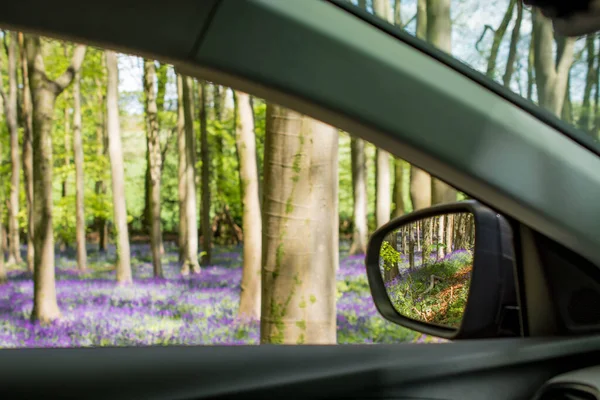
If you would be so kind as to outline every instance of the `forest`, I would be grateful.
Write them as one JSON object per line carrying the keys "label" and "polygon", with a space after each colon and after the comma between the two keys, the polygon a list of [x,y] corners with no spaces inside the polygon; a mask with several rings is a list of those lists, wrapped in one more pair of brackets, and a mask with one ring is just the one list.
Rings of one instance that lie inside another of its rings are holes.
{"label": "forest", "polygon": [[[369,235],[392,218],[436,204],[466,199],[466,195],[409,163],[357,137],[309,117],[232,88],[186,76],[171,65],[109,50],[12,31],[1,31],[0,62],[0,172],[5,178],[0,186],[0,348],[220,344],[316,344],[425,342],[438,341],[382,320],[370,297],[363,258]],[[535,103],[597,140],[600,129],[600,42],[595,34],[573,40],[554,36],[551,21],[516,0],[498,0],[496,6],[477,0],[355,0],[351,3],[450,54],[514,92]],[[386,275],[394,294],[408,300],[423,294],[432,275],[440,276],[439,265],[452,265],[446,283],[461,285],[470,267],[473,236],[466,214],[463,220],[440,219],[415,226],[413,240],[406,242],[408,232],[395,238],[388,256],[395,260]],[[424,264],[415,293],[408,293],[399,281],[399,264],[411,269]],[[458,317],[450,311],[442,322],[455,323]],[[431,321],[435,315],[421,308],[419,312]]]}
{"label": "forest", "polygon": [[393,305],[400,314],[416,320],[459,328],[466,305],[474,256],[475,238],[475,225],[474,216],[470,213],[453,213],[425,218],[404,225],[393,230],[384,237],[380,252],[380,270],[387,293]]}

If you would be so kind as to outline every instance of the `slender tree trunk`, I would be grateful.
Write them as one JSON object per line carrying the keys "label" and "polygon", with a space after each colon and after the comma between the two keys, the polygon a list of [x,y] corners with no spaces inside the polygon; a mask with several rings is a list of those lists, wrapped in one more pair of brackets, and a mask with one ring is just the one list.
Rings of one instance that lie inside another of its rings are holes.
{"label": "slender tree trunk", "polygon": [[85,46],[76,46],[70,67],[54,81],[50,80],[46,77],[40,38],[35,36],[27,36],[26,43],[28,57],[28,67],[31,72],[30,83],[33,105],[33,129],[32,133],[34,200],[34,245],[35,249],[34,266],[34,301],[31,319],[43,323],[47,323],[61,317],[56,298],[54,262],[54,235],[52,221],[52,209],[53,205],[52,194],[52,169],[53,163],[52,150],[52,129],[54,108],[56,98],[72,81],[75,73],[79,70],[85,55]]}
{"label": "slender tree trunk", "polygon": [[[223,162],[224,156],[224,142],[221,129],[218,129],[215,139],[216,144],[215,153],[215,179],[216,183],[217,199],[222,199],[222,185],[225,180],[224,166]],[[223,128],[222,125],[223,104],[222,99],[222,93],[226,93],[226,89],[216,84],[212,85],[213,110],[214,112],[214,119],[220,124],[218,128]],[[216,205],[220,209],[221,203]]]}
{"label": "slender tree trunk", "polygon": [[397,218],[405,213],[405,208],[403,196],[404,178],[404,168],[405,162],[399,159],[395,159],[395,169],[394,190],[394,201],[395,203],[394,218]]}
{"label": "slender tree trunk", "polygon": [[19,210],[19,198],[20,172],[21,166],[19,152],[18,109],[18,101],[17,97],[18,89],[17,68],[18,46],[18,37],[16,32],[9,33],[4,34],[9,36],[8,47],[8,63],[7,68],[9,89],[7,97],[3,93],[5,114],[10,140],[11,176],[10,195],[8,203],[8,218],[9,238],[8,264],[21,263],[18,216]]}
{"label": "slender tree trunk", "polygon": [[186,178],[186,150],[185,123],[183,93],[183,79],[181,75],[177,73],[177,89],[178,97],[177,120],[178,162],[178,193],[179,215],[178,245],[179,253],[179,261],[180,267],[183,266],[186,254],[187,236],[186,198],[187,194],[186,189],[187,185]]}
{"label": "slender tree trunk", "polygon": [[409,233],[408,246],[409,270],[409,271],[413,271],[415,267],[415,232],[414,230],[415,224],[410,224],[409,229],[410,229]]}
{"label": "slender tree trunk", "polygon": [[401,8],[401,0],[395,0],[394,3],[394,24],[399,27],[402,27],[404,24],[402,19]]}
{"label": "slender tree trunk", "polygon": [[421,39],[426,39],[427,35],[427,0],[417,0],[417,6],[416,29],[416,36]]}
{"label": "slender tree trunk", "polygon": [[500,24],[494,33],[493,40],[487,67],[486,74],[489,77],[493,79],[495,78],[496,67],[496,63],[499,49],[511,19],[512,19],[514,7],[517,0],[510,0],[508,7]]}
{"label": "slender tree trunk", "polygon": [[202,236],[203,240],[202,247],[203,253],[201,259],[202,265],[209,265],[211,261],[212,243],[212,233],[210,217],[210,207],[211,203],[210,182],[211,175],[210,166],[210,153],[208,141],[207,116],[206,83],[199,83],[200,117],[201,143],[201,154],[202,168],[201,172],[202,176],[201,183],[201,218]]}
{"label": "slender tree trunk", "polygon": [[595,86],[594,101],[594,111],[593,130],[595,133],[597,139],[600,131],[600,55],[596,59],[596,65],[595,70],[596,72],[594,86]]}
{"label": "slender tree trunk", "polygon": [[234,95],[237,104],[238,118],[236,126],[237,134],[236,142],[240,161],[240,169],[242,186],[243,222],[243,269],[242,276],[239,315],[244,318],[260,319],[261,280],[262,222],[258,190],[258,178],[256,160],[256,142],[254,132],[253,111],[251,107],[248,94],[236,91]]}
{"label": "slender tree trunk", "polygon": [[367,198],[366,175],[365,142],[361,139],[351,138],[351,157],[352,171],[353,193],[353,223],[354,227],[350,252],[351,255],[366,253],[368,229],[367,220]]}
{"label": "slender tree trunk", "polygon": [[391,192],[390,163],[390,154],[383,150],[378,148],[376,151],[376,223],[378,228],[389,221],[391,212]]}
{"label": "slender tree trunk", "polygon": [[[436,47],[450,54],[451,52],[451,36],[452,30],[450,16],[450,0],[427,0],[427,40]],[[435,178],[431,178],[431,200],[432,204],[437,204],[456,201],[456,190],[444,182]]]}
{"label": "slender tree trunk", "polygon": [[[64,94],[67,99],[65,99],[64,118],[64,146],[65,150],[64,163],[64,174],[62,182],[62,198],[66,197],[68,194],[68,179],[70,167],[71,142],[70,139],[70,119],[68,103],[68,92]],[[63,243],[66,245],[68,243]]]}
{"label": "slender tree trunk", "polygon": [[444,222],[445,219],[444,216],[440,216],[439,218],[438,216],[437,233],[437,244],[438,242],[437,249],[437,258],[438,260],[444,257],[445,255],[445,251],[444,247],[445,243]]}
{"label": "slender tree trunk", "polygon": [[[411,164],[410,179],[410,190],[411,200],[414,211],[431,206],[431,177],[427,172]],[[427,35],[427,9],[428,5],[427,0],[417,0],[417,13],[416,34],[419,39],[426,39]]]}
{"label": "slender tree trunk", "polygon": [[198,239],[196,194],[195,177],[195,161],[196,157],[193,110],[194,105],[193,98],[193,92],[190,90],[193,85],[191,78],[183,76],[182,85],[183,102],[185,125],[185,171],[186,193],[185,215],[187,219],[186,228],[186,243],[185,248],[186,252],[181,271],[182,275],[188,275],[190,272],[199,273],[200,269],[198,262]]}
{"label": "slender tree trunk", "polygon": [[146,125],[148,154],[148,168],[150,175],[150,238],[154,277],[163,278],[163,272],[161,260],[161,245],[162,241],[160,196],[162,155],[160,145],[158,119],[158,113],[156,101],[156,93],[154,87],[156,76],[156,71],[154,61],[148,60],[144,60],[144,82]]}
{"label": "slender tree trunk", "polygon": [[34,269],[34,239],[33,192],[33,164],[32,141],[32,133],[33,129],[32,124],[32,101],[29,80],[29,73],[27,57],[23,35],[19,32],[19,41],[21,48],[21,62],[23,90],[22,102],[23,101],[22,109],[24,125],[23,136],[23,149],[22,153],[23,161],[23,167],[25,186],[25,193],[27,209],[27,267],[29,272],[33,273]]}
{"label": "slender tree trunk", "polygon": [[128,284],[132,282],[132,274],[130,260],[130,251],[125,194],[124,166],[119,121],[118,96],[118,65],[116,52],[105,50],[108,82],[107,83],[107,96],[106,101],[108,149],[111,167],[114,222],[117,262],[117,283],[122,284]]}
{"label": "slender tree trunk", "polygon": [[[257,145],[256,147],[256,155],[255,155],[257,163],[258,190],[259,198],[260,209],[262,210],[263,198],[263,181],[261,177],[261,171],[263,171],[263,167],[260,160],[259,155],[259,150]],[[253,123],[256,130],[256,112],[254,106],[254,101],[252,96],[250,96],[250,102],[253,113]],[[261,154],[264,154],[264,151],[261,151]],[[255,136],[256,138],[256,131]]]}
{"label": "slender tree trunk", "polygon": [[448,254],[452,253],[453,249],[453,245],[452,241],[453,235],[454,217],[455,218],[453,214],[448,214],[446,217],[445,226],[446,224],[445,231],[445,238],[446,250],[446,254]]}
{"label": "slender tree trunk", "polygon": [[80,75],[78,71],[74,79],[73,93],[74,107],[73,141],[74,159],[76,175],[76,237],[77,259],[77,263],[79,271],[85,271],[87,267],[86,238],[86,232],[84,208],[84,158],[82,138],[82,125],[81,104],[80,81]]}
{"label": "slender tree trunk", "polygon": [[[377,148],[376,153],[376,226],[380,227],[389,221],[391,212],[390,207],[391,203],[390,182],[390,155],[384,150]],[[373,0],[373,8],[376,15],[394,25],[394,17],[389,0]]]}
{"label": "slender tree trunk", "polygon": [[422,227],[421,229],[422,223],[422,221],[417,221],[416,224],[416,233],[417,237],[416,241],[417,247],[417,251],[421,251],[422,249],[421,235]]}
{"label": "slender tree trunk", "polygon": [[574,124],[573,109],[570,92],[571,83],[570,72],[567,81],[567,87],[566,87],[562,110],[561,113],[561,119],[566,122],[570,124]]}
{"label": "slender tree trunk", "polygon": [[336,344],[336,298],[335,273],[338,262],[337,163],[338,131],[332,127],[278,106],[268,103],[265,151],[265,189],[264,207],[261,336],[261,343],[294,344]]}
{"label": "slender tree trunk", "polygon": [[[106,115],[105,111],[106,107],[105,102],[105,96],[102,90],[103,83],[97,80],[96,85],[98,89],[97,97],[99,106],[98,111],[96,127],[96,154],[99,159],[108,159],[108,145],[106,131]],[[103,252],[107,251],[109,238],[107,220],[103,217],[97,217],[96,222],[99,238],[99,251]],[[103,199],[106,196],[107,188],[106,182],[103,178],[99,178],[95,184],[95,194]]]}
{"label": "slender tree trunk", "polygon": [[[7,281],[7,274],[5,266],[4,256],[5,250],[3,244],[2,246],[3,241],[1,237],[0,238],[0,285],[5,284]],[[5,229],[0,229],[0,235],[2,235],[4,230]]]}
{"label": "slender tree trunk", "polygon": [[551,20],[543,16],[539,10],[533,9],[533,27],[534,61],[539,105],[543,107],[557,115],[561,113],[567,87],[568,76],[573,60],[574,38],[557,38],[557,59],[555,64],[553,53],[553,48],[554,34]]}
{"label": "slender tree trunk", "polygon": [[527,99],[533,102],[533,91],[535,80],[535,66],[534,68],[535,61],[535,54],[534,50],[535,46],[535,32],[532,28],[531,37],[529,47],[527,69]]}
{"label": "slender tree trunk", "polygon": [[431,206],[431,190],[432,188],[431,177],[428,173],[412,165],[410,173],[411,180],[410,185],[411,202],[412,202],[414,211],[421,209],[426,208]]}
{"label": "slender tree trunk", "polygon": [[432,246],[432,222],[433,222],[432,218],[428,218],[423,221],[422,229],[423,233],[422,254],[422,264],[424,265],[429,263],[429,258],[431,254]]}
{"label": "slender tree trunk", "polygon": [[592,89],[594,85],[597,74],[595,70],[595,63],[597,57],[595,47],[595,35],[587,35],[586,40],[587,66],[587,72],[583,96],[583,103],[578,123],[579,127],[586,132],[591,133],[593,125],[592,124],[593,118],[591,118],[592,114]]}
{"label": "slender tree trunk", "polygon": [[516,1],[517,9],[517,15],[516,19],[511,36],[511,39],[509,47],[509,53],[507,58],[507,62],[504,76],[503,77],[503,85],[506,87],[510,87],[510,83],[514,72],[514,66],[517,54],[517,45],[519,41],[520,37],[520,32],[523,14],[523,6],[521,1]]}

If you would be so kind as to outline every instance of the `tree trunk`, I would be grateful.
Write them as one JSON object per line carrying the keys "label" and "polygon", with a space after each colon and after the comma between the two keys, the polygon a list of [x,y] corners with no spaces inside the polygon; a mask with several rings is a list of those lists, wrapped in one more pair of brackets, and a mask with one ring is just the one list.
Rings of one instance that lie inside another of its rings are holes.
{"label": "tree trunk", "polygon": [[410,191],[413,210],[417,210],[430,207],[432,198],[431,193],[432,186],[431,177],[428,173],[412,165],[410,173]]}
{"label": "tree trunk", "polygon": [[[64,168],[62,184],[62,198],[66,197],[68,194],[68,180],[70,165],[71,144],[70,139],[70,119],[68,103],[68,92],[64,94],[67,99],[65,99],[64,118],[64,147],[65,151],[64,162]],[[65,245],[68,243],[64,243]]]}
{"label": "tree trunk", "polygon": [[258,190],[258,179],[256,157],[256,149],[253,118],[248,94],[240,92],[234,92],[238,113],[236,142],[240,161],[240,169],[242,186],[243,222],[243,268],[241,286],[240,305],[238,314],[243,318],[260,319],[261,279],[262,221]]}
{"label": "tree trunk", "polygon": [[78,72],[74,79],[73,94],[74,106],[73,141],[74,159],[76,175],[76,237],[77,259],[77,263],[79,271],[85,271],[87,267],[86,238],[86,232],[84,208],[84,156],[82,138],[82,125],[81,104],[80,81],[80,73]]}
{"label": "tree trunk", "polygon": [[[450,0],[427,0],[427,40],[432,44],[441,50],[451,54],[451,36],[452,30],[450,16]],[[444,182],[435,178],[431,178],[431,200],[432,204],[437,204],[456,201],[456,190]]]}
{"label": "tree trunk", "polygon": [[514,72],[514,66],[517,54],[517,45],[519,41],[523,12],[523,6],[521,1],[516,1],[517,9],[517,15],[515,23],[513,29],[510,42],[505,73],[503,77],[503,85],[508,88],[510,87],[510,83]]}
{"label": "tree trunk", "polygon": [[596,61],[595,72],[596,72],[594,84],[595,88],[594,99],[594,111],[593,130],[596,135],[596,139],[598,138],[598,134],[600,131],[600,56],[596,57]]}
{"label": "tree trunk", "polygon": [[492,79],[496,78],[495,77],[496,63],[499,49],[513,14],[514,7],[517,0],[510,0],[508,7],[500,24],[494,33],[492,46],[488,60],[486,75]]}
{"label": "tree trunk", "polygon": [[425,40],[427,36],[427,0],[417,0],[416,35],[419,38]]}
{"label": "tree trunk", "polygon": [[390,170],[390,160],[389,153],[379,148],[376,151],[376,219],[377,227],[380,227],[389,221],[391,212],[390,210],[391,206],[391,195],[390,191],[391,187]]}
{"label": "tree trunk", "polygon": [[422,229],[423,234],[422,253],[421,252],[422,258],[422,265],[426,265],[430,261],[429,258],[431,254],[432,236],[432,218],[427,218],[423,220]]}
{"label": "tree trunk", "polygon": [[[261,178],[261,171],[263,171],[263,167],[258,154],[259,150],[257,145],[256,147],[256,153],[255,157],[257,162],[257,169],[258,187],[258,191],[260,208],[262,211],[263,193],[263,181]],[[250,102],[253,114],[252,114],[254,126],[256,130],[256,121],[255,123],[256,116],[256,112],[254,106],[254,101],[252,96],[250,96]],[[256,138],[256,131],[255,136]]]}
{"label": "tree trunk", "polygon": [[[399,272],[398,263],[394,263],[389,266],[388,264],[384,270],[384,283],[390,283],[399,276]],[[397,229],[388,234],[390,238],[389,241],[390,246],[395,250],[398,251],[398,241],[397,239],[398,233]]]}
{"label": "tree trunk", "polygon": [[557,38],[557,57],[556,64],[553,55],[553,48],[554,34],[551,20],[543,16],[537,8],[533,10],[533,31],[534,57],[535,73],[539,104],[556,115],[560,115],[562,109],[566,91],[569,72],[572,64],[573,58],[574,38]]}
{"label": "tree trunk", "polygon": [[338,135],[337,129],[273,104],[268,104],[265,155],[264,209],[261,335],[261,343],[294,344],[336,344],[336,294],[335,273],[338,262],[337,163],[337,151]]}
{"label": "tree trunk", "polygon": [[404,169],[405,161],[398,159],[394,159],[395,165],[394,193],[394,199],[395,205],[394,214],[394,218],[404,215],[405,211],[404,199],[403,198],[404,174]]}
{"label": "tree trunk", "polygon": [[404,25],[402,20],[401,7],[401,0],[395,0],[394,5],[394,24],[399,27],[401,27]]}
{"label": "tree trunk", "polygon": [[18,37],[16,32],[5,33],[5,41],[7,36],[9,36],[7,57],[8,61],[7,69],[9,86],[8,91],[8,95],[4,95],[4,91],[0,89],[4,102],[6,121],[10,138],[11,176],[10,194],[8,204],[8,226],[9,230],[8,237],[9,246],[8,253],[8,264],[21,263],[18,217],[19,209],[20,166],[19,145],[18,118],[18,103],[17,96],[18,90],[17,67]]}
{"label": "tree trunk", "polygon": [[[384,150],[377,148],[376,153],[376,226],[380,227],[389,221],[391,212],[390,207],[391,203],[390,182],[390,155]],[[389,0],[373,0],[373,10],[376,15],[394,25],[394,17]]]}
{"label": "tree trunk", "polygon": [[365,157],[365,142],[361,139],[351,138],[351,160],[353,191],[353,223],[354,227],[353,231],[352,242],[350,249],[350,255],[365,254],[366,250],[368,237],[367,212],[366,162]]}
{"label": "tree trunk", "polygon": [[[4,255],[5,251],[4,250],[4,246],[2,245],[3,241],[1,237],[0,238],[0,285],[6,283],[7,281],[7,275],[5,266]],[[4,230],[3,228],[0,228],[0,235],[2,235]]]}
{"label": "tree trunk", "polygon": [[111,167],[114,222],[117,262],[117,283],[122,284],[128,284],[132,282],[132,274],[130,260],[130,249],[127,220],[127,213],[125,197],[125,190],[124,167],[119,121],[118,96],[118,65],[116,52],[105,50],[108,82],[107,83],[107,97],[106,101],[108,149]]}
{"label": "tree trunk", "polygon": [[[105,95],[102,90],[103,83],[98,80],[96,80],[98,104],[99,104],[96,127],[96,154],[99,159],[108,159],[108,145],[106,131]],[[107,251],[109,238],[107,220],[103,217],[98,217],[96,220],[96,224],[99,237],[99,251],[103,252]],[[98,197],[104,198],[106,195],[107,189],[105,180],[101,178],[95,182],[95,192]]]}
{"label": "tree trunk", "polygon": [[191,272],[196,273],[200,273],[200,268],[198,262],[198,238],[195,177],[195,161],[196,157],[193,109],[194,105],[191,87],[193,86],[191,78],[187,77],[183,77],[182,82],[183,105],[185,124],[185,180],[186,184],[185,209],[185,215],[187,219],[186,226],[186,243],[185,248],[186,252],[184,261],[182,263],[181,271],[182,275],[187,275]]}
{"label": "tree trunk", "polygon": [[210,154],[208,141],[207,114],[206,84],[203,82],[198,84],[200,93],[199,94],[200,105],[201,155],[202,166],[201,175],[201,218],[202,236],[203,240],[202,245],[202,254],[201,261],[203,265],[209,265],[211,261],[212,243],[212,233],[210,217],[211,194],[210,191],[210,180],[211,176],[210,169]]}
{"label": "tree trunk", "polygon": [[439,216],[438,218],[437,231],[437,254],[436,258],[439,260],[445,256],[445,249],[444,247],[445,243],[444,220],[445,220],[444,216]]}
{"label": "tree trunk", "polygon": [[527,69],[527,99],[533,102],[533,91],[535,80],[535,66],[534,68],[535,60],[535,54],[534,50],[535,46],[535,32],[532,28],[529,47]]}
{"label": "tree trunk", "polygon": [[34,235],[33,194],[33,164],[32,141],[33,122],[32,119],[32,101],[29,80],[29,73],[27,57],[23,34],[19,32],[19,41],[21,48],[21,62],[23,90],[22,102],[23,101],[22,109],[24,125],[23,136],[23,149],[22,153],[23,161],[23,167],[25,186],[25,193],[27,209],[27,268],[29,272],[33,273],[34,269],[34,243],[33,239]]}
{"label": "tree trunk", "polygon": [[445,236],[446,254],[449,254],[453,252],[453,245],[452,240],[453,236],[454,216],[453,214],[449,214],[446,216],[445,231]]}
{"label": "tree trunk", "polygon": [[596,77],[595,64],[596,59],[595,42],[595,35],[588,35],[586,38],[587,66],[587,72],[583,96],[583,103],[578,123],[579,127],[586,132],[591,133],[593,125],[591,123],[593,119],[592,117],[592,109],[591,105],[592,101],[591,97],[592,95],[592,89],[594,85]]}
{"label": "tree trunk", "polygon": [[570,73],[567,79],[567,86],[565,92],[565,96],[561,113],[561,119],[565,122],[572,125],[574,124],[573,109],[570,93],[571,82]]}
{"label": "tree trunk", "polygon": [[178,152],[178,196],[179,218],[178,238],[179,262],[180,266],[184,265],[185,256],[187,252],[185,248],[187,244],[187,236],[186,197],[186,160],[185,123],[183,93],[183,79],[181,75],[177,73],[177,93],[178,97],[177,114],[177,130]]}
{"label": "tree trunk", "polygon": [[[410,190],[411,200],[414,211],[431,206],[431,176],[423,170],[411,164],[410,179]],[[427,20],[428,16],[427,11],[428,5],[427,0],[417,0],[417,11],[416,36],[421,39],[426,39],[427,35]]]}
{"label": "tree trunk", "polygon": [[33,161],[34,221],[34,245],[35,249],[34,266],[34,301],[31,319],[43,323],[48,323],[60,317],[60,312],[56,299],[54,253],[54,235],[52,221],[52,182],[53,152],[51,135],[55,102],[56,98],[71,82],[82,64],[86,49],[84,46],[76,46],[70,67],[54,81],[48,79],[46,75],[42,53],[40,38],[35,36],[26,36],[26,45],[28,57],[28,68],[31,72],[30,83],[33,105],[33,124],[32,139]]}
{"label": "tree trunk", "polygon": [[160,146],[158,120],[158,113],[156,101],[156,93],[154,87],[156,76],[156,71],[154,61],[148,60],[144,60],[144,82],[145,102],[146,124],[148,155],[149,184],[150,198],[150,238],[154,278],[163,278],[163,272],[161,260],[161,245],[162,241],[160,191],[162,155]]}

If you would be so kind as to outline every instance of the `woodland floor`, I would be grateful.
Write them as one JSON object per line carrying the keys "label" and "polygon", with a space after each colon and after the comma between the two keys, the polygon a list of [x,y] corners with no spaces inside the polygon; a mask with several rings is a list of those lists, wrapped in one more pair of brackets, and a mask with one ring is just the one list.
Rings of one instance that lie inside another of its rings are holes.
{"label": "woodland floor", "polygon": [[[221,344],[230,345],[259,344],[259,323],[243,323],[236,320],[241,278],[241,247],[216,247],[213,252],[213,265],[204,268],[201,275],[184,278],[180,276],[177,264],[177,249],[166,242],[163,260],[165,279],[152,278],[149,245],[132,244],[132,265],[135,283],[128,287],[115,286],[115,272],[111,262],[114,258],[114,247],[105,254],[101,254],[90,248],[88,252],[89,272],[82,275],[76,271],[74,250],[56,253],[57,298],[63,317],[48,327],[32,324],[29,319],[32,307],[33,285],[30,275],[21,267],[9,268],[9,283],[0,286],[0,348],[177,345],[198,345]],[[347,256],[348,245],[343,242],[340,246],[340,266],[337,277],[337,338],[339,344],[426,342],[435,340],[385,321],[377,312],[370,295],[362,256]]]}

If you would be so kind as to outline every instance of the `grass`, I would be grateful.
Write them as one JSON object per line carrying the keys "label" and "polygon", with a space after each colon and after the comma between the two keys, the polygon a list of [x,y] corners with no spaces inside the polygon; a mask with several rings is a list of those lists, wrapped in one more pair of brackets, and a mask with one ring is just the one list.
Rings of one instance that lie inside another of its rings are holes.
{"label": "grass", "polygon": [[472,254],[465,250],[458,250],[439,260],[432,259],[428,264],[418,266],[411,271],[405,258],[403,256],[399,267],[400,275],[390,282],[386,283],[386,289],[396,309],[402,314],[410,318],[421,321],[458,328],[461,322],[468,295],[470,276],[472,268]]}

